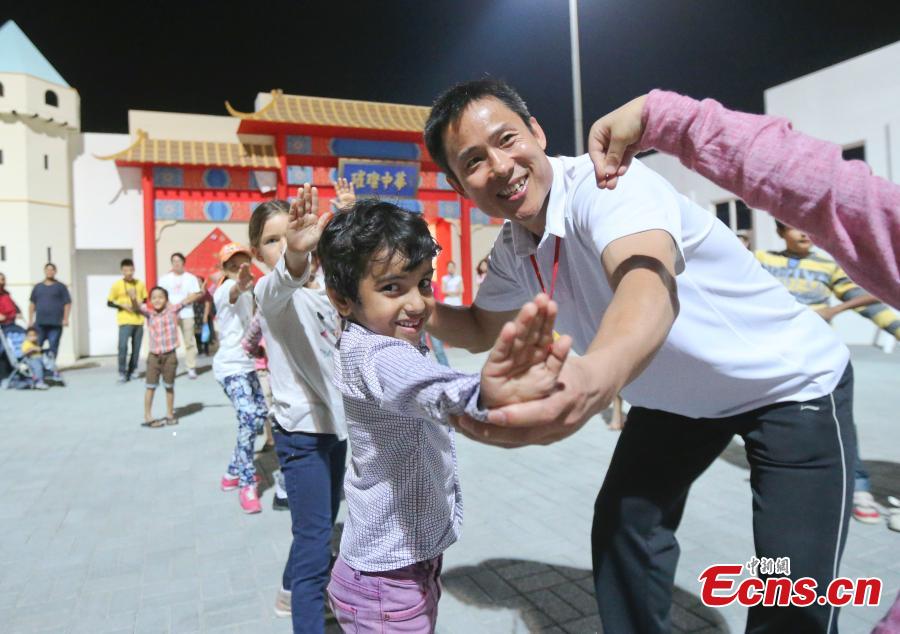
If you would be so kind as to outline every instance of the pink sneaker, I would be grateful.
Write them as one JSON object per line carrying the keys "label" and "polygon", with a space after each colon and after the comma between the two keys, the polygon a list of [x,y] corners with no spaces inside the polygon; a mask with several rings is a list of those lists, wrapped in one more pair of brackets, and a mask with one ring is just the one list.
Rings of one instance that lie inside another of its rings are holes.
{"label": "pink sneaker", "polygon": [[[220,487],[222,491],[230,491],[239,488],[239,477],[227,474],[222,476],[220,483]],[[254,479],[256,483],[260,482],[260,478],[259,474],[255,474]]]}
{"label": "pink sneaker", "polygon": [[261,512],[261,505],[257,494],[256,485],[249,485],[241,488],[239,496],[240,504],[245,513],[251,514]]}

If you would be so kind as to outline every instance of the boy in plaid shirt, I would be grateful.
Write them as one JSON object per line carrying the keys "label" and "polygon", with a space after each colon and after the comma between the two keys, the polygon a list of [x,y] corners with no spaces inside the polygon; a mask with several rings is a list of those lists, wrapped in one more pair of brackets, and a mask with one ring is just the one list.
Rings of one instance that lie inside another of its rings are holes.
{"label": "boy in plaid shirt", "polygon": [[[166,425],[177,425],[178,421],[174,414],[174,381],[177,368],[176,350],[178,343],[178,313],[185,306],[201,298],[203,293],[194,293],[186,297],[182,303],[168,304],[168,292],[163,288],[156,286],[150,292],[149,301],[152,308],[138,302],[133,291],[128,292],[135,311],[139,312],[147,318],[147,330],[149,334],[149,353],[147,363],[143,426],[156,428]],[[161,373],[166,393],[167,414],[165,419],[152,419],[152,403]]]}

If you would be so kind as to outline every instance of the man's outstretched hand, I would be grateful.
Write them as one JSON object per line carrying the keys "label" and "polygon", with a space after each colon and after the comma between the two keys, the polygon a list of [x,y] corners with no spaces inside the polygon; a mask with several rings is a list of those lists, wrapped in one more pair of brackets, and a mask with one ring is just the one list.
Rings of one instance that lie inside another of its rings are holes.
{"label": "man's outstretched hand", "polygon": [[631,101],[596,121],[591,127],[588,138],[588,152],[594,165],[597,184],[600,188],[614,189],[620,177],[624,176],[638,148],[644,130],[642,116],[646,94]]}
{"label": "man's outstretched hand", "polygon": [[556,389],[558,377],[571,347],[571,339],[565,336],[553,342],[553,330],[558,306],[542,293],[521,309],[514,320],[504,325],[488,357],[481,374],[481,387],[482,403],[487,409],[545,398]]}

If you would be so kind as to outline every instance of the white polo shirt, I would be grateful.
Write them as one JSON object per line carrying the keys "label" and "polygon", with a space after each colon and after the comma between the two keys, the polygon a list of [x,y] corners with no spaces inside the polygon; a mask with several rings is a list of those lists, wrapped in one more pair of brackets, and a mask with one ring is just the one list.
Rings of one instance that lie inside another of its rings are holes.
{"label": "white polo shirt", "polygon": [[849,352],[822,318],[796,302],[787,290],[763,268],[723,223],[679,193],[663,178],[636,160],[613,191],[597,189],[591,160],[586,156],[550,158],[553,174],[544,235],[536,246],[534,235],[520,225],[506,222],[492,249],[487,273],[474,304],[488,311],[515,311],[541,291],[529,257],[534,253],[549,291],[556,235],[563,239],[554,299],[560,304],[555,330],[573,337],[573,350],[582,355],[594,339],[613,295],[600,258],[608,243],[625,236],[658,228],[671,234],[677,247],[676,280],[681,310],[665,342],[644,372],[621,392],[631,404],[696,418],[721,418],[778,402],[811,400],[828,394],[835,388],[849,360]]}
{"label": "white polo shirt", "polygon": [[[159,278],[158,285],[167,290],[169,302],[173,304],[182,303],[185,298],[189,295],[200,291],[199,281],[192,273],[185,272],[179,275],[171,271]],[[188,305],[179,312],[179,318],[184,319],[194,319],[194,311],[193,306]]]}
{"label": "white polo shirt", "polygon": [[290,276],[282,256],[275,268],[257,282],[255,289],[258,310],[262,317],[261,325],[265,339],[273,398],[272,410],[278,424],[286,431],[337,435],[341,440],[347,437],[343,398],[333,381],[337,342],[340,332],[339,315],[328,298],[323,286],[318,290],[304,288],[309,273],[298,279]]}

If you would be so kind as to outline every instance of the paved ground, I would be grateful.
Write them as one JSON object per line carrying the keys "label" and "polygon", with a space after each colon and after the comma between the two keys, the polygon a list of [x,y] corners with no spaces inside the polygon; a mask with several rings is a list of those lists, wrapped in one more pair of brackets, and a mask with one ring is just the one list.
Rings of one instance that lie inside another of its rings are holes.
{"label": "paved ground", "polygon": [[[207,371],[195,383],[180,377],[176,395],[182,422],[177,429],[140,429],[142,384],[116,386],[110,360],[98,360],[97,365],[65,373],[70,386],[45,392],[1,392],[0,415],[6,474],[0,516],[0,632],[290,632],[289,622],[274,618],[271,608],[290,538],[288,514],[271,510],[272,489],[266,485],[262,515],[242,515],[235,493],[221,493],[216,485],[233,445],[234,423],[229,403]],[[459,450],[466,512],[463,538],[447,552],[439,633],[592,632],[599,630],[589,579],[589,532],[593,500],[618,437],[597,420],[571,439],[550,447],[503,451],[461,440]],[[745,562],[752,554],[748,473],[739,447],[734,446],[695,484],[679,534],[683,551],[676,580],[675,624],[679,632],[743,632],[744,611],[739,608],[715,610],[699,605],[697,574],[712,562]],[[885,355],[873,348],[853,350],[857,374],[857,414],[864,456],[872,470],[877,494],[900,493],[900,425],[900,355]],[[866,526],[853,522],[842,571],[851,576],[882,576],[888,604],[900,587],[900,535],[880,526]],[[841,632],[868,632],[888,606],[850,609],[842,611]],[[479,360],[460,351],[449,351],[455,366],[474,369]],[[264,471],[273,467],[271,454],[259,454]]]}

